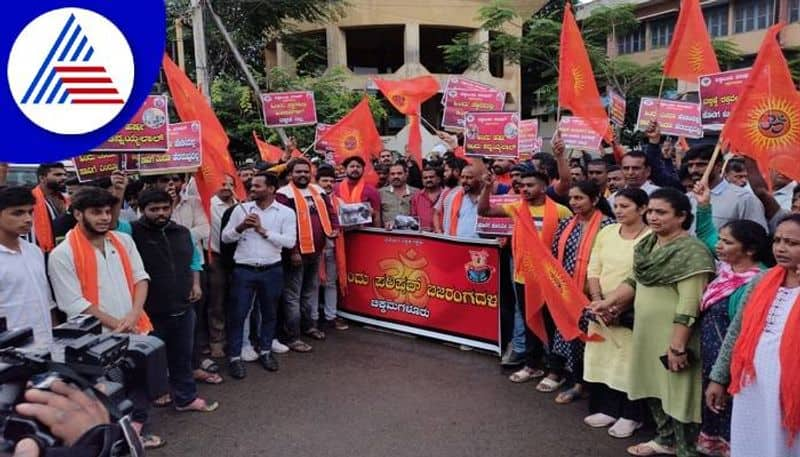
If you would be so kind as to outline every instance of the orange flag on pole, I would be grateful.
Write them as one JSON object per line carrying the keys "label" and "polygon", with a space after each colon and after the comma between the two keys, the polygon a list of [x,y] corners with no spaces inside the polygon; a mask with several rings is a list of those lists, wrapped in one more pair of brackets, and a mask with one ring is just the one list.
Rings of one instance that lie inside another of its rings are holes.
{"label": "orange flag on pole", "polygon": [[374,78],[373,80],[378,88],[396,109],[408,117],[410,128],[408,140],[408,151],[421,164],[422,143],[420,119],[420,107],[421,103],[436,94],[440,88],[438,80],[430,75],[403,80],[393,81]]}
{"label": "orange flag on pole", "polygon": [[202,163],[199,171],[195,176],[197,187],[204,209],[209,217],[211,197],[222,187],[226,174],[234,179],[236,196],[242,201],[245,196],[245,192],[232,159],[228,151],[229,140],[227,134],[204,96],[198,90],[192,82],[178,66],[165,54],[162,60],[162,65],[176,110],[181,120],[185,122],[195,120],[201,122],[202,148]]}
{"label": "orange flag on pole", "polygon": [[260,154],[261,160],[274,164],[279,162],[283,154],[283,150],[280,148],[260,139],[257,135],[255,131],[253,131],[253,137]]}
{"label": "orange flag on pole", "polygon": [[328,142],[335,153],[337,163],[350,156],[356,155],[360,156],[369,164],[372,155],[380,152],[383,148],[383,143],[377,129],[366,96],[359,104],[319,138]]}
{"label": "orange flag on pole", "polygon": [[[572,278],[544,245],[534,225],[526,201],[518,206],[514,224],[520,228],[514,232],[522,238],[516,242],[526,247],[520,260],[520,269],[525,279],[526,308],[541,309],[540,303],[545,303],[559,331],[566,341],[578,338],[584,341],[603,341],[599,335],[588,336],[577,326],[584,308],[590,303],[587,297],[578,287]],[[548,341],[541,314],[539,311],[534,315],[528,314],[527,318],[532,331],[543,341]],[[528,302],[529,297],[534,302]]]}
{"label": "orange flag on pole", "polygon": [[699,0],[681,0],[680,10],[672,39],[664,65],[664,75],[669,77],[696,84],[700,75],[720,72],[716,56],[707,30]]}
{"label": "orange flag on pole", "polygon": [[763,171],[770,167],[788,176],[796,179],[800,178],[798,147],[800,143],[800,96],[795,87],[785,58],[778,42],[777,36],[784,24],[775,24],[767,31],[750,74],[741,91],[740,96],[722,130],[720,137],[723,149],[727,148],[732,152],[749,156],[756,160]]}
{"label": "orange flag on pole", "polygon": [[571,4],[567,3],[565,7],[560,38],[558,91],[558,103],[560,107],[570,110],[574,116],[583,118],[597,134],[602,135],[609,143],[613,142],[607,113],[602,104],[587,51],[581,34],[571,9]]}

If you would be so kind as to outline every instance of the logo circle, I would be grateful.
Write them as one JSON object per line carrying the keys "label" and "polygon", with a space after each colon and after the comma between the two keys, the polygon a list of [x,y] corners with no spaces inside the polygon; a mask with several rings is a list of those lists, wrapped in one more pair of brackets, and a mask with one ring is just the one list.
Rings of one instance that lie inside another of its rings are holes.
{"label": "logo circle", "polygon": [[769,138],[778,138],[788,133],[791,129],[791,122],[789,116],[783,111],[775,109],[771,109],[763,112],[758,120],[758,129],[761,134]]}
{"label": "logo circle", "polygon": [[8,77],[9,87],[17,106],[28,119],[40,127],[53,133],[74,135],[92,132],[106,125],[121,112],[133,89],[134,59],[127,39],[113,23],[100,14],[81,8],[61,8],[46,12],[27,24],[15,41],[9,56]]}

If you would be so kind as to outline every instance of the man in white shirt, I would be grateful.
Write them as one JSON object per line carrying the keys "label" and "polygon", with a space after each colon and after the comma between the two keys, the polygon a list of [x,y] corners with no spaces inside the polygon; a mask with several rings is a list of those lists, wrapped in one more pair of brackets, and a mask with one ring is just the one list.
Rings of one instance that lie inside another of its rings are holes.
{"label": "man in white shirt", "polygon": [[233,192],[234,186],[234,178],[230,176],[225,176],[223,185],[211,199],[210,206],[211,219],[210,230],[210,235],[208,243],[210,254],[208,265],[208,292],[207,305],[210,354],[212,358],[219,358],[224,357],[223,347],[225,340],[225,311],[224,306],[228,288],[227,275],[222,267],[220,257],[221,219],[226,210],[237,203]]}
{"label": "man in white shirt", "polygon": [[771,176],[774,190],[773,192],[773,196],[783,210],[790,211],[792,206],[794,190],[797,185],[797,183],[784,175],[772,169]]}
{"label": "man in white shirt", "polygon": [[[649,195],[661,187],[654,184],[650,180],[652,170],[645,153],[637,150],[632,150],[625,154],[621,161],[621,167],[625,180],[625,188],[635,188],[643,190]],[[607,198],[609,204],[613,209],[614,203],[614,194]]]}
{"label": "man in white shirt", "polygon": [[50,289],[47,280],[43,253],[37,246],[19,237],[30,232],[33,221],[33,208],[36,200],[30,190],[24,187],[0,187],[0,285],[0,317],[4,317],[8,328],[32,327],[34,334],[34,345],[47,348],[52,342],[52,333]]}
{"label": "man in white shirt", "polygon": [[280,251],[294,247],[296,240],[296,217],[291,209],[275,201],[275,192],[278,186],[277,176],[267,173],[260,173],[252,178],[250,186],[250,197],[252,201],[240,204],[233,210],[229,221],[222,233],[222,243],[237,243],[234,259],[235,263],[232,278],[230,300],[226,327],[227,333],[230,375],[236,379],[243,379],[247,372],[241,358],[244,323],[254,294],[260,307],[261,317],[260,351],[259,360],[265,370],[278,371],[278,364],[271,352],[272,342],[275,333],[277,309],[283,289],[284,280]]}

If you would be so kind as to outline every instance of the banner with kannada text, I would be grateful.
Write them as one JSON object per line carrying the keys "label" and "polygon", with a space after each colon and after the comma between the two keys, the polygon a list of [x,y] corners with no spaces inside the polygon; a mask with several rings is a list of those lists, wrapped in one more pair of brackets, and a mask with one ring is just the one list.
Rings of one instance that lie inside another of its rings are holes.
{"label": "banner with kannada text", "polygon": [[459,130],[464,128],[464,117],[469,112],[494,112],[503,110],[505,102],[505,93],[491,88],[479,90],[466,90],[448,89],[445,93],[446,98],[445,101],[442,122],[442,126],[445,128],[455,129]]}
{"label": "banner with kannada text", "polygon": [[540,151],[541,147],[541,139],[538,135],[539,131],[538,119],[529,119],[527,120],[520,120],[518,124],[519,126],[519,152],[521,158],[529,158],[532,154]]}
{"label": "banner with kannada text", "polygon": [[470,112],[465,117],[464,149],[467,156],[472,156],[496,158],[519,158],[519,115],[515,112]]}
{"label": "banner with kannada text", "polygon": [[580,117],[570,116],[562,116],[558,128],[566,148],[571,149],[598,151],[600,148],[602,140],[602,136],[595,131],[590,124]]}
{"label": "banner with kannada text", "polygon": [[745,68],[714,74],[699,76],[698,81],[698,86],[702,124],[705,129],[714,130],[721,130],[729,116],[736,102],[745,82],[750,74],[750,68]]}
{"label": "banner with kannada text", "polygon": [[[478,234],[501,236],[511,236],[513,231],[514,224],[512,218],[506,217],[490,217],[478,216],[476,230]],[[493,206],[515,203],[519,201],[521,197],[517,195],[504,194],[506,195],[494,195],[490,196],[490,204]]]}
{"label": "banner with kannada text", "polygon": [[170,173],[193,172],[201,166],[202,160],[201,131],[201,124],[197,121],[169,124],[169,151],[164,154],[139,154],[138,169],[142,175],[149,175]]}
{"label": "banner with kannada text", "polygon": [[626,111],[626,99],[611,88],[608,88],[607,92],[608,102],[609,119],[616,127],[620,128],[624,127]]}
{"label": "banner with kannada text", "polygon": [[696,103],[662,99],[643,97],[641,100],[636,129],[644,132],[653,120],[657,120],[662,134],[696,139],[704,137],[700,114],[700,105]]}
{"label": "banner with kannada text", "polygon": [[168,120],[167,97],[163,95],[149,95],[139,110],[122,130],[94,149],[95,152],[149,152],[166,151],[168,147],[167,132]]}
{"label": "banner with kannada text", "polygon": [[266,127],[283,127],[313,125],[317,122],[314,93],[310,91],[298,91],[296,92],[286,92],[261,94],[261,99]]}
{"label": "banner with kannada text", "polygon": [[389,232],[373,229],[364,229],[346,233],[348,293],[339,307],[340,313],[350,319],[403,331],[499,352],[499,330],[500,252],[498,244],[494,240],[455,241],[439,235]]}

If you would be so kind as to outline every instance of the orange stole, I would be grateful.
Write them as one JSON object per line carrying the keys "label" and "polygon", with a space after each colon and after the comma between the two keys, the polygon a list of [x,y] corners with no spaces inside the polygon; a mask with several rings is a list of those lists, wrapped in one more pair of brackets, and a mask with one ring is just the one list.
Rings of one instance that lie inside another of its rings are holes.
{"label": "orange stole", "polygon": [[[305,198],[297,187],[293,183],[289,183],[295,202],[295,207],[298,220],[298,240],[301,254],[307,254],[314,253],[315,249],[313,235],[313,228],[309,208]],[[331,236],[333,232],[332,226],[325,202],[319,192],[311,184],[308,188],[317,210],[326,236]]]}

